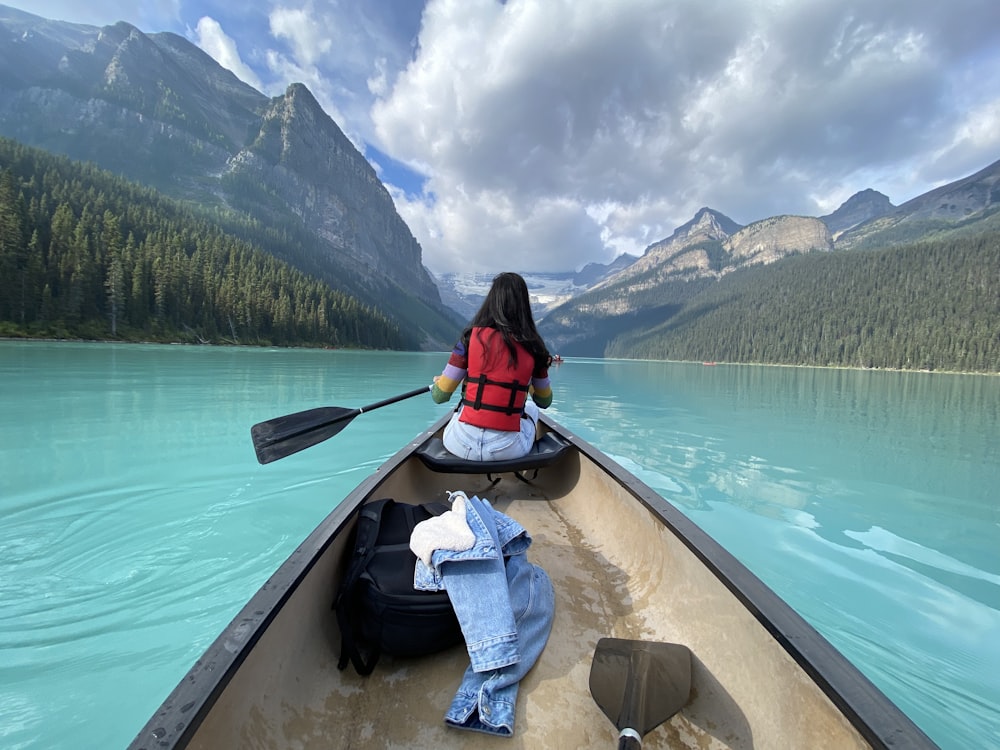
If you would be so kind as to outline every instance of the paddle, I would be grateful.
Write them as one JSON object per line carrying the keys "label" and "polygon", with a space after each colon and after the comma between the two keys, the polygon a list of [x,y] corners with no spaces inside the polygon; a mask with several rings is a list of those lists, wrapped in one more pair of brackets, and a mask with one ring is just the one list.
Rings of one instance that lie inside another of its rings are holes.
{"label": "paddle", "polygon": [[605,714],[619,730],[619,750],[628,750],[641,747],[643,736],[677,713],[689,700],[691,685],[691,656],[688,648],[677,644],[606,638],[601,638],[597,644],[591,668],[589,684],[592,696]]}
{"label": "paddle", "polygon": [[255,424],[250,430],[258,462],[264,464],[283,458],[326,440],[343,430],[353,419],[361,414],[428,392],[432,386],[427,386],[362,407],[352,409],[340,407],[319,407],[291,414]]}

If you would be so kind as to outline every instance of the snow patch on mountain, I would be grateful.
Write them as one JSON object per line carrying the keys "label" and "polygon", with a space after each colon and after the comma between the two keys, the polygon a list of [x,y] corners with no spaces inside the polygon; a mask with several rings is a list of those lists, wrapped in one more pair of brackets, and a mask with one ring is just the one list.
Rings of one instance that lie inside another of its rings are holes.
{"label": "snow patch on mountain", "polygon": [[[442,302],[465,318],[470,319],[478,309],[488,292],[495,274],[469,273],[446,273],[436,277],[436,282],[440,292]],[[576,284],[574,278],[578,275],[574,272],[542,273],[520,272],[527,285],[536,321],[543,318],[547,310],[585,291],[587,286]]]}

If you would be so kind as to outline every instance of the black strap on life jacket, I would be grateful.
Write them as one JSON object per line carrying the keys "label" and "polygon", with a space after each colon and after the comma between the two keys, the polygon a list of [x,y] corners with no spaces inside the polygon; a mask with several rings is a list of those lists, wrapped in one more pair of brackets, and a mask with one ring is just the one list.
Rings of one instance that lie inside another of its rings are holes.
{"label": "black strap on life jacket", "polygon": [[[522,409],[516,406],[516,399],[519,392],[529,393],[529,384],[520,384],[516,381],[506,382],[489,380],[484,373],[479,376],[467,378],[467,381],[478,385],[475,401],[463,398],[461,404],[468,405],[477,410],[497,411],[509,415],[520,414]],[[482,403],[483,394],[486,386],[496,386],[510,390],[510,398],[507,406],[502,406]]]}

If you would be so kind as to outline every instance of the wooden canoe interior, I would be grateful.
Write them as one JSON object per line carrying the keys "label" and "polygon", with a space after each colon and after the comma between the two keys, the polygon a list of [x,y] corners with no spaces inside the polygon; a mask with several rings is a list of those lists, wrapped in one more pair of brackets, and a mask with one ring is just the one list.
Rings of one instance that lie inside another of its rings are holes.
{"label": "wooden canoe interior", "polygon": [[384,655],[370,677],[337,669],[339,638],[331,602],[345,555],[345,532],[338,535],[276,616],[219,697],[188,746],[205,750],[271,748],[326,750],[333,748],[615,748],[618,732],[591,697],[587,683],[595,644],[602,636],[682,643],[692,651],[692,700],[679,714],[644,738],[645,748],[864,748],[870,746],[794,660],[703,562],[602,466],[573,449],[529,484],[507,474],[493,488],[484,476],[433,473],[412,455],[387,474],[369,495],[413,502],[443,499],[448,489],[488,498],[497,509],[517,519],[534,538],[528,557],[547,571],[556,589],[556,612],[552,634],[540,660],[520,685],[514,738],[504,739],[445,727],[443,719],[468,662],[463,646],[432,657],[398,661]]}

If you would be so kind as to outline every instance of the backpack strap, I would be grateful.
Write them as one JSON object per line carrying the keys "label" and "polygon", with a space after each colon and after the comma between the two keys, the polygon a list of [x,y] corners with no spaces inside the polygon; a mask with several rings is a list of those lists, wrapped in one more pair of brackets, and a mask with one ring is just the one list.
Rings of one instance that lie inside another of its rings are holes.
{"label": "backpack strap", "polygon": [[376,644],[366,659],[361,653],[355,638],[355,628],[352,619],[352,611],[354,607],[354,597],[358,582],[374,553],[383,513],[387,505],[395,501],[388,498],[361,506],[356,525],[356,539],[353,553],[334,602],[334,606],[341,635],[341,653],[338,663],[338,670],[346,669],[348,661],[352,662],[360,675],[367,675],[371,673],[380,655],[380,649]]}

